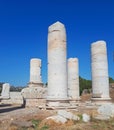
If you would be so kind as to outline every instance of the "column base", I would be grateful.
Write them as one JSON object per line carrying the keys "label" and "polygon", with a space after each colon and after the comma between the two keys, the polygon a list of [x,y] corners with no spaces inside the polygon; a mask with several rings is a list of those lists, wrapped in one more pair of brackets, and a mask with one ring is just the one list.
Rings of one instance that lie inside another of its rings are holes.
{"label": "column base", "polygon": [[81,100],[80,96],[79,98],[69,99],[69,101],[80,101]]}
{"label": "column base", "polygon": [[28,87],[43,87],[43,83],[39,83],[29,82],[28,85]]}
{"label": "column base", "polygon": [[35,107],[42,109],[44,108],[45,110],[46,106],[46,99],[41,98],[41,99],[36,98],[32,99],[31,98],[27,98],[26,100],[25,98],[25,107],[31,108],[32,107],[36,108]]}
{"label": "column base", "polygon": [[59,99],[47,99],[46,104],[46,109],[51,110],[64,109],[75,109],[78,107],[75,105],[70,106],[72,105],[70,104],[68,99],[61,100]]}
{"label": "column base", "polygon": [[10,98],[10,97],[0,96],[0,100],[4,100],[2,99],[9,100]]}
{"label": "column base", "polygon": [[21,93],[24,99],[37,99],[40,98],[38,99],[42,98],[46,98],[47,94],[47,88],[41,87],[29,87],[22,89]]}
{"label": "column base", "polygon": [[47,99],[46,104],[46,106],[51,107],[63,107],[70,106],[69,101],[68,99]]}
{"label": "column base", "polygon": [[109,104],[112,103],[111,100],[111,98],[91,98],[91,101],[97,105],[101,105],[109,103]]}
{"label": "column base", "polygon": [[79,99],[69,99],[69,102],[71,106],[78,106],[80,102],[81,98],[77,98]]}

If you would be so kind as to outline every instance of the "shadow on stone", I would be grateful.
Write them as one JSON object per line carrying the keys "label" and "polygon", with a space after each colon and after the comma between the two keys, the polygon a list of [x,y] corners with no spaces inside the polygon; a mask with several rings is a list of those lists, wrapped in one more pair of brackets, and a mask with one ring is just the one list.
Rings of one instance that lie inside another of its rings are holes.
{"label": "shadow on stone", "polygon": [[[4,104],[3,106],[2,104],[2,108],[4,106],[5,107],[10,106],[7,108],[0,109],[0,113],[3,113],[13,111],[18,109],[22,109],[24,107],[22,106],[17,106],[11,107],[11,105]],[[1,104],[0,106],[1,108]]]}
{"label": "shadow on stone", "polygon": [[11,106],[11,104],[0,104],[0,107],[6,107]]}

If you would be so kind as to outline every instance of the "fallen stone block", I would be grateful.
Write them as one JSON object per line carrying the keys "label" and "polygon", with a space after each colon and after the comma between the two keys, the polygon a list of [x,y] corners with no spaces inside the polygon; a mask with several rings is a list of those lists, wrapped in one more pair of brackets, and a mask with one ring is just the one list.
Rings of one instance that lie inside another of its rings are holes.
{"label": "fallen stone block", "polygon": [[80,118],[72,113],[70,112],[65,111],[67,110],[58,110],[58,115],[59,115],[67,119],[72,120],[80,120]]}
{"label": "fallen stone block", "polygon": [[59,115],[55,115],[57,116],[51,116],[45,119],[50,120],[50,119],[56,122],[57,123],[62,123],[63,124],[67,122],[67,119]]}
{"label": "fallen stone block", "polygon": [[85,122],[89,122],[90,120],[90,115],[89,115],[85,113],[82,115],[82,120]]}
{"label": "fallen stone block", "polygon": [[97,111],[99,112],[97,113],[104,115],[112,117],[114,117],[114,104],[105,104],[101,106],[100,106]]}

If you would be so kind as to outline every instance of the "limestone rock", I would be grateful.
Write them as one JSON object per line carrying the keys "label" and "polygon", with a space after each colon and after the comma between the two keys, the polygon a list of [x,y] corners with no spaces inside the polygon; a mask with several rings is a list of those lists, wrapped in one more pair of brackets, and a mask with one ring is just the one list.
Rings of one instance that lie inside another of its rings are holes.
{"label": "limestone rock", "polygon": [[51,116],[45,119],[49,120],[50,119],[56,122],[56,123],[60,123],[65,124],[63,123],[67,122],[67,119],[59,115],[55,115],[57,116]]}
{"label": "limestone rock", "polygon": [[14,104],[23,104],[23,98],[21,94],[21,92],[10,92],[10,97],[13,105]]}
{"label": "limestone rock", "polygon": [[32,108],[32,107],[41,109],[45,109],[46,101],[46,99],[40,98],[39,99],[37,98],[32,99],[34,98],[26,98],[25,101],[25,107]]}
{"label": "limestone rock", "polygon": [[82,115],[82,120],[85,122],[89,122],[90,120],[90,115],[89,115],[85,113]]}
{"label": "limestone rock", "polygon": [[80,120],[80,118],[72,113],[70,112],[65,111],[67,110],[60,110],[58,111],[58,115],[59,115],[67,119],[73,120],[77,120],[75,121]]}
{"label": "limestone rock", "polygon": [[98,108],[98,113],[106,116],[113,117],[114,117],[114,104],[105,104],[101,106]]}
{"label": "limestone rock", "polygon": [[10,98],[8,99],[2,99],[2,103],[5,104],[17,104],[20,105],[18,104],[23,105],[24,101],[23,103],[23,98],[21,94],[21,92],[10,92]]}
{"label": "limestone rock", "polygon": [[100,120],[109,120],[111,118],[109,116],[100,114],[101,115],[97,115],[96,117],[93,118]]}
{"label": "limestone rock", "polygon": [[5,99],[9,99],[10,97],[10,84],[9,83],[5,83],[2,85],[2,89],[1,96],[0,98]]}
{"label": "limestone rock", "polygon": [[47,92],[47,88],[39,87],[29,87],[22,89],[21,93],[22,95],[25,99],[28,98],[46,98]]}
{"label": "limestone rock", "polygon": [[77,121],[81,119],[80,118],[72,113],[70,112],[65,111],[67,110],[58,110],[57,115],[46,118],[48,121],[50,119],[56,122],[56,123],[60,123],[64,124],[65,123],[69,120],[73,120]]}

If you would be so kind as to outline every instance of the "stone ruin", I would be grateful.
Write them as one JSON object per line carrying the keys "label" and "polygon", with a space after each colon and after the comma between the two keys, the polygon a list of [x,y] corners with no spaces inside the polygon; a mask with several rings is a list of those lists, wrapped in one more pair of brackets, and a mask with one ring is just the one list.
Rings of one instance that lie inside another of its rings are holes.
{"label": "stone ruin", "polygon": [[10,84],[8,83],[4,83],[2,86],[2,90],[0,98],[1,99],[1,103],[4,104],[23,104],[23,98],[20,92],[10,92]]}
{"label": "stone ruin", "polygon": [[45,98],[46,99],[47,92],[47,88],[45,87],[44,86],[42,82],[41,71],[41,59],[36,58],[32,58],[30,62],[30,82],[29,82],[27,87],[22,90],[21,93],[24,99],[25,106],[28,107],[38,107],[40,106],[45,107],[46,102]]}
{"label": "stone ruin", "polygon": [[64,25],[58,22],[54,23],[56,24],[51,25],[48,29],[48,89],[47,102],[48,106],[56,106],[65,105],[69,105],[68,102],[68,94],[67,87],[68,82],[67,77],[67,54],[66,47],[67,49],[66,36],[66,31]]}
{"label": "stone ruin", "polygon": [[76,101],[80,100],[80,99],[79,90],[80,92],[79,87],[79,71],[78,62],[78,58],[69,58],[68,61],[68,96],[70,101]]}
{"label": "stone ruin", "polygon": [[109,81],[108,77],[109,79],[108,72],[108,66],[107,55],[106,42],[104,41],[98,41],[96,42],[91,44],[91,59],[92,75],[92,101],[108,101],[108,100],[110,101],[111,99],[109,95]]}
{"label": "stone ruin", "polygon": [[6,83],[2,85],[2,90],[0,98],[3,99],[9,99],[10,97],[10,84],[8,83]]}
{"label": "stone ruin", "polygon": [[[66,34],[66,30],[63,24],[59,22],[57,22],[48,27],[48,85],[46,88],[42,81],[41,70],[41,59],[36,58],[32,58],[30,62],[30,81],[27,86],[27,87],[22,90],[21,94],[23,101],[24,99],[25,107],[29,107],[50,108],[54,109],[59,108],[75,108],[80,101],[79,88],[79,67],[78,58],[69,58],[67,62],[67,45]],[[109,95],[109,90],[108,71],[107,50],[105,41],[98,41],[96,42],[91,44],[91,57],[92,79],[92,94],[91,103],[107,103],[111,101],[111,99]],[[8,98],[8,101],[10,96],[8,84],[4,85],[3,86],[2,95],[1,93],[2,98]]]}

